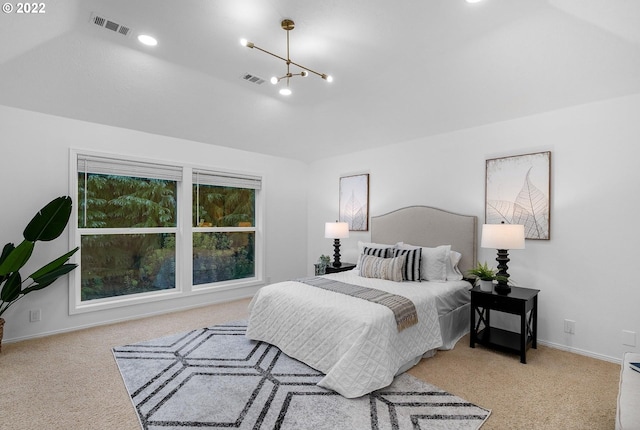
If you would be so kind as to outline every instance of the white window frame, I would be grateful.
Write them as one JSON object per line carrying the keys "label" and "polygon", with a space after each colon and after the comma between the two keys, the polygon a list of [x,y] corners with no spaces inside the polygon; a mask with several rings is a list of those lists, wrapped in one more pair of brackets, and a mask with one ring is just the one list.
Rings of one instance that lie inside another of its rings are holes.
{"label": "white window frame", "polygon": [[[177,193],[177,227],[122,229],[88,229],[78,227],[78,212],[79,204],[74,204],[69,224],[70,236],[70,247],[80,246],[82,234],[155,233],[167,232],[176,234],[176,285],[174,289],[142,293],[98,299],[81,302],[81,267],[73,271],[69,277],[69,315],[77,314],[165,300],[169,300],[196,295],[264,284],[264,238],[263,233],[264,191],[256,191],[255,208],[255,226],[251,228],[255,233],[254,276],[251,277],[194,286],[192,283],[193,233],[212,231],[246,231],[250,228],[242,227],[215,228],[211,227],[193,227],[191,210],[193,170],[219,173],[230,177],[245,178],[253,178],[260,181],[264,190],[264,178],[260,175],[239,172],[125,155],[74,149],[70,149],[70,166],[69,195],[74,196],[74,202],[78,202],[78,157],[92,157],[113,159],[118,161],[156,165],[171,166],[182,169],[182,179],[178,182]],[[72,261],[80,266],[82,249],[73,256]]]}

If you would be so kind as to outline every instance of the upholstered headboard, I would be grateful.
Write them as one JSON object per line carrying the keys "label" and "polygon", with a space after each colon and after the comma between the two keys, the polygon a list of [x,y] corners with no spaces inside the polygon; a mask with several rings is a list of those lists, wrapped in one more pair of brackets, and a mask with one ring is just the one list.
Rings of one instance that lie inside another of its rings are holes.
{"label": "upholstered headboard", "polygon": [[451,245],[451,249],[461,253],[462,258],[458,266],[463,274],[475,265],[477,256],[476,252],[477,242],[477,216],[463,215],[427,206],[409,206],[381,215],[371,217],[371,242],[391,244],[399,242],[428,247],[435,247],[441,245]]}

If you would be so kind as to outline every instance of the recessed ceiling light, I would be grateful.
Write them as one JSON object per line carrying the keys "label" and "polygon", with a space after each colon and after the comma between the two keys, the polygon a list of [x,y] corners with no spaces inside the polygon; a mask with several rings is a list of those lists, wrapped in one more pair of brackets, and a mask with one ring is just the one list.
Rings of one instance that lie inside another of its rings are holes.
{"label": "recessed ceiling light", "polygon": [[138,36],[139,43],[140,42],[149,46],[156,46],[158,42],[157,41],[154,37],[147,35],[142,34]]}
{"label": "recessed ceiling light", "polygon": [[478,3],[482,1],[483,0],[466,0],[468,4],[469,3]]}

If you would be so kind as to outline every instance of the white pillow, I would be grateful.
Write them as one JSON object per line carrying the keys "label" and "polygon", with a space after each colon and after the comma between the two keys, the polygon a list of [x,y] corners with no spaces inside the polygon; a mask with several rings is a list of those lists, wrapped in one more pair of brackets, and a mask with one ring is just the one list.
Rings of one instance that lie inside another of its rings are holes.
{"label": "white pillow", "polygon": [[423,259],[422,268],[422,278],[428,281],[447,281],[447,259],[449,261],[450,245],[443,245],[433,248],[422,247],[422,252]]}
{"label": "white pillow", "polygon": [[447,269],[447,277],[446,275],[448,281],[461,280],[463,279],[463,275],[459,269],[458,265],[461,259],[462,255],[461,253],[454,251],[450,251],[449,256],[450,258],[446,261]]}

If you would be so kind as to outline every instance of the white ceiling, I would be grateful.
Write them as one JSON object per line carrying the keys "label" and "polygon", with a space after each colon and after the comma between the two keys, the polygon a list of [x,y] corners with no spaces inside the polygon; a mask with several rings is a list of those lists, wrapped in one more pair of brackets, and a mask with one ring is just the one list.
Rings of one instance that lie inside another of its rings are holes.
{"label": "white ceiling", "polygon": [[[60,0],[46,3],[45,13],[35,15],[1,14],[0,19],[0,104],[83,120],[306,161],[590,102],[640,92],[640,0],[489,0],[471,5],[462,0],[327,0],[314,2],[293,0]],[[292,96],[282,97],[267,80],[286,71],[284,62],[238,44],[241,37],[284,57],[286,34],[279,26],[282,18],[292,18],[297,26],[291,33],[291,60],[335,77],[333,84],[314,76],[291,79]],[[93,11],[132,29],[132,37],[125,37],[89,22]],[[151,33],[160,41],[153,49],[137,43],[136,34]],[[267,79],[261,86],[240,79],[247,72]]]}

